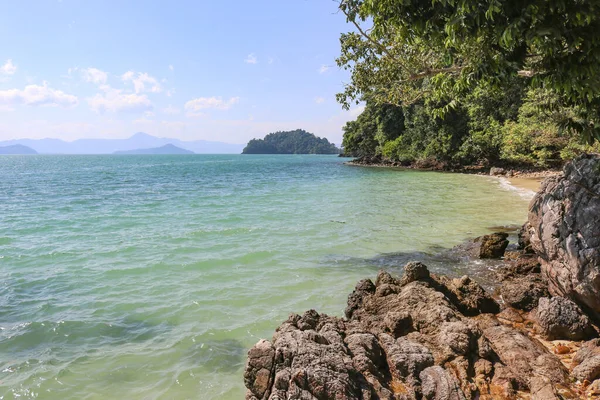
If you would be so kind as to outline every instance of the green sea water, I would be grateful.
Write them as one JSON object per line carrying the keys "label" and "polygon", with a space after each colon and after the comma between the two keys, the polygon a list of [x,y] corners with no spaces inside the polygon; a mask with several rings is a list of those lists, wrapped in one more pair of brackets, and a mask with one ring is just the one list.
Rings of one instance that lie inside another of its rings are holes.
{"label": "green sea water", "polygon": [[[244,392],[242,373],[247,350],[261,338],[268,338],[289,313],[311,309],[342,316],[347,296],[359,279],[375,276],[381,266],[400,273],[402,263],[412,258],[423,258],[501,225],[520,224],[526,219],[527,197],[490,177],[353,167],[332,156],[278,156],[194,155],[182,156],[0,156],[0,399],[242,399]],[[476,267],[436,262],[433,269],[456,275]]]}

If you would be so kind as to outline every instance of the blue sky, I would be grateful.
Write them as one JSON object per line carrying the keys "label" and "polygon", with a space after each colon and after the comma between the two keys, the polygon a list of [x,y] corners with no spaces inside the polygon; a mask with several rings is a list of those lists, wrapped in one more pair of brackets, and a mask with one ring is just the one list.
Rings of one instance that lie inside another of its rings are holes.
{"label": "blue sky", "polygon": [[339,35],[351,29],[333,0],[157,1],[24,0],[3,3],[0,15],[0,139],[56,137],[67,140],[82,138],[125,138],[140,130],[153,135],[188,140],[203,139],[240,144],[273,131],[302,128],[340,144],[343,124],[360,113],[360,106],[345,112],[335,100],[335,95],[350,78],[334,64],[339,51]]}

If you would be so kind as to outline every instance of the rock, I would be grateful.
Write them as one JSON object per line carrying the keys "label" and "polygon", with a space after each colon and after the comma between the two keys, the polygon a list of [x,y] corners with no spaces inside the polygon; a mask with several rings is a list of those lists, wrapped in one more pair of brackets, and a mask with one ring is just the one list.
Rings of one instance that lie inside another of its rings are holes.
{"label": "rock", "polygon": [[436,289],[445,294],[448,299],[459,308],[462,313],[469,316],[477,315],[483,313],[499,313],[500,307],[496,301],[490,296],[485,291],[478,283],[472,280],[467,275],[460,278],[450,279],[444,276],[437,276],[433,278],[437,284]]}
{"label": "rock", "polygon": [[376,287],[370,279],[366,279],[358,282],[354,290],[348,297],[347,306],[345,310],[345,314],[347,318],[351,317],[353,312],[361,306],[364,298],[370,294],[375,293]]}
{"label": "rock", "polygon": [[[307,399],[338,400],[362,399],[366,400],[469,399],[513,398],[517,390],[529,391],[535,399],[554,393],[557,385],[565,383],[566,371],[558,359],[542,345],[511,327],[503,326],[494,315],[485,311],[499,308],[478,284],[467,277],[456,279],[432,275],[423,264],[410,264],[400,281],[385,272],[380,272],[375,284],[369,280],[360,281],[348,299],[347,319],[332,317],[310,310],[301,315],[293,314],[278,327],[271,341],[260,341],[249,351],[244,376],[247,400]],[[469,313],[478,317],[470,318],[463,313]]]}
{"label": "rock", "polygon": [[485,235],[480,238],[481,245],[479,257],[483,259],[496,258],[500,258],[503,256],[506,249],[509,243],[507,233],[500,232],[489,235]]}
{"label": "rock", "polygon": [[386,329],[387,327],[386,331],[390,333],[393,337],[397,338],[405,335],[413,330],[412,318],[408,312],[403,312],[389,311],[384,318],[384,322]]}
{"label": "rock", "polygon": [[518,238],[518,248],[527,254],[534,253],[533,248],[532,250],[531,242],[529,234],[530,226],[529,222],[526,222],[519,230],[517,234]]}
{"label": "rock", "polygon": [[423,280],[427,280],[430,278],[430,274],[426,266],[419,262],[411,262],[406,264],[404,268],[404,272],[401,281],[401,285],[405,285],[414,281]]}
{"label": "rock", "polygon": [[434,366],[426,369],[419,375],[422,382],[422,391],[424,399],[433,400],[466,400],[465,396],[460,387],[456,379],[445,370],[439,366]]}
{"label": "rock", "polygon": [[590,322],[588,317],[583,314],[578,306],[570,300],[562,297],[554,297],[552,298],[540,298],[537,313],[537,319],[538,323],[542,329],[542,334],[549,340],[563,339],[570,340],[586,340],[598,335]]}
{"label": "rock", "polygon": [[493,176],[499,176],[504,175],[506,174],[506,170],[503,168],[496,167],[492,167],[490,170],[490,175]]}
{"label": "rock", "polygon": [[503,300],[510,306],[521,310],[530,311],[536,307],[540,298],[549,296],[547,285],[542,279],[540,274],[530,274],[532,275],[519,276],[507,279],[501,283],[500,292]]}
{"label": "rock", "polygon": [[506,265],[498,270],[501,281],[509,278],[532,274],[537,274],[541,273],[541,265],[539,259],[536,255],[526,254],[521,253],[513,260],[509,260]]}
{"label": "rock", "polygon": [[509,243],[508,239],[508,234],[504,232],[498,232],[492,234],[479,237],[454,247],[450,252],[452,254],[463,255],[470,258],[492,259],[496,258],[497,259],[502,258]]}
{"label": "rock", "polygon": [[275,350],[270,342],[265,340],[260,340],[249,352],[244,374],[244,381],[251,394],[260,399],[268,397],[273,373]]}
{"label": "rock", "polygon": [[600,339],[594,339],[584,344],[578,351],[573,359],[573,363],[574,367],[572,372],[572,376],[581,382],[587,381],[591,382],[599,378],[600,378]]}
{"label": "rock", "polygon": [[542,183],[542,187],[530,204],[528,217],[530,242],[533,249],[542,259],[542,272],[549,282],[549,290],[552,295],[569,297],[593,313],[596,319],[600,319],[600,155],[588,155],[579,156],[565,166],[561,175],[548,178]]}
{"label": "rock", "polygon": [[567,373],[566,369],[557,357],[551,353],[540,343],[530,338],[513,328],[501,325],[497,325],[484,328],[483,333],[489,341],[492,348],[501,361],[509,370],[521,389],[531,389],[531,379],[534,377],[544,377],[549,379],[552,384],[564,384],[566,381]]}

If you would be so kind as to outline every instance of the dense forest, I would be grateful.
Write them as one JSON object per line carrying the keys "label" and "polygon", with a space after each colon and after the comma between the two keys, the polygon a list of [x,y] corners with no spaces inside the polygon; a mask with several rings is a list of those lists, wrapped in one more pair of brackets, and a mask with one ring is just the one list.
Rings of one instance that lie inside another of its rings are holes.
{"label": "dense forest", "polygon": [[341,150],[324,138],[320,138],[311,133],[299,129],[292,131],[283,131],[267,134],[264,139],[252,139],[243,150],[242,154],[339,154]]}
{"label": "dense forest", "polygon": [[450,167],[474,165],[556,166],[582,152],[599,151],[600,121],[600,4],[567,0],[509,2],[462,0],[436,0],[432,2],[387,0],[342,0],[339,7],[356,29],[341,36],[341,54],[337,61],[339,66],[351,72],[351,81],[336,98],[347,109],[353,104],[365,104],[364,112],[354,121],[348,122],[344,128],[343,150],[346,155],[363,156],[376,162],[387,161],[418,165],[424,161]]}

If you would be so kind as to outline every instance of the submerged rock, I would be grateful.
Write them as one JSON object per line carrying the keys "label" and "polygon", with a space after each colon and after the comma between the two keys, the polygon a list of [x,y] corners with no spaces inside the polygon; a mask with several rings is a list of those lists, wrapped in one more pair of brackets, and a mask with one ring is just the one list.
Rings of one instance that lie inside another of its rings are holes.
{"label": "submerged rock", "polygon": [[593,313],[596,319],[600,319],[600,155],[588,155],[579,156],[565,166],[562,175],[548,178],[543,183],[540,191],[535,196],[530,205],[528,219],[531,248],[542,258],[542,271],[549,284],[549,290],[552,295],[569,297]]}

